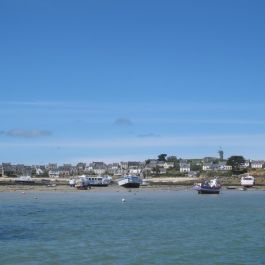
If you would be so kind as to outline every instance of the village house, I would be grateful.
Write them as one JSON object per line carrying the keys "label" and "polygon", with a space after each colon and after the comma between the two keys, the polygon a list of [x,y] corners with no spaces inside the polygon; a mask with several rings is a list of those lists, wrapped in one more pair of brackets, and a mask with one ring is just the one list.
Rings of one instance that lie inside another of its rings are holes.
{"label": "village house", "polygon": [[120,165],[121,169],[127,170],[128,168],[128,162],[120,162]]}
{"label": "village house", "polygon": [[202,168],[203,171],[211,171],[213,167],[213,163],[211,162],[204,162]]}
{"label": "village house", "polygon": [[223,171],[231,171],[232,170],[232,166],[228,165],[227,165],[225,161],[220,161],[218,164],[218,170]]}
{"label": "village house", "polygon": [[15,175],[18,176],[31,176],[32,174],[32,167],[30,166],[26,166],[23,164],[18,164],[14,166],[15,171]]}
{"label": "village house", "polygon": [[225,161],[219,161],[218,164],[212,162],[206,163],[203,164],[202,169],[204,171],[228,171],[232,170],[232,166],[228,165],[227,165]]}
{"label": "village house", "polygon": [[120,169],[120,167],[119,163],[111,163],[113,164],[108,164],[107,167],[107,171],[109,174],[113,174],[113,175],[117,173]]}
{"label": "village house", "polygon": [[130,168],[129,170],[129,174],[132,175],[140,175],[140,174],[142,171],[142,169],[140,168]]}
{"label": "village house", "polygon": [[180,171],[181,173],[185,173],[190,172],[190,164],[189,163],[181,162],[180,165]]}
{"label": "village house", "polygon": [[3,175],[10,176],[14,176],[16,175],[16,171],[15,166],[10,163],[2,163],[2,171]]}
{"label": "village house", "polygon": [[157,167],[158,163],[158,161],[153,159],[151,161],[150,159],[147,163],[146,161],[145,168],[148,169],[152,169]]}
{"label": "village house", "polygon": [[84,174],[86,166],[86,163],[83,163],[81,162],[77,164],[75,168],[76,168],[76,172],[79,176],[80,175]]}
{"label": "village house", "polygon": [[58,167],[59,173],[61,178],[62,177],[66,177],[77,174],[77,170],[75,166],[74,168],[71,164],[65,164],[62,166]]}
{"label": "village house", "polygon": [[107,171],[107,165],[103,162],[94,162],[90,163],[90,164],[88,168],[89,172],[97,175],[101,175],[106,173]]}
{"label": "village house", "polygon": [[157,164],[157,166],[161,168],[164,168],[165,162],[166,161],[159,161],[158,159]]}
{"label": "village house", "polygon": [[164,168],[159,168],[159,171],[158,172],[160,175],[168,173],[166,172],[168,171]]}
{"label": "village house", "polygon": [[126,162],[122,162],[120,163],[119,172],[114,172],[117,173],[124,173],[134,175],[138,175],[140,174],[142,170],[143,164],[142,162],[134,161],[130,161]]}
{"label": "village house", "polygon": [[166,163],[165,161],[163,167],[166,169],[174,168],[175,165],[174,162],[170,162],[166,161]]}
{"label": "village house", "polygon": [[45,169],[44,171],[43,169],[39,167],[35,167],[36,176],[40,176],[44,174],[45,173]]}
{"label": "village house", "polygon": [[60,174],[60,171],[58,170],[49,170],[48,173],[49,177],[52,178],[59,178]]}
{"label": "village house", "polygon": [[264,162],[265,161],[256,161],[252,160],[250,163],[251,168],[255,169],[259,169],[263,168]]}

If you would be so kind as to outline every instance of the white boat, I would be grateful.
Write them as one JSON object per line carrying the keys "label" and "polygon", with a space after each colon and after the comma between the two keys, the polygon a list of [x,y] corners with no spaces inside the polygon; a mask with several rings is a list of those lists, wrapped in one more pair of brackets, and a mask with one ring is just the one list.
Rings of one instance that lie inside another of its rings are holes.
{"label": "white boat", "polygon": [[133,176],[129,175],[130,176],[125,176],[119,180],[118,181],[118,185],[121,186],[125,187],[126,188],[139,188],[142,182],[141,178],[137,176]]}
{"label": "white boat", "polygon": [[29,176],[22,176],[15,178],[15,183],[18,184],[22,184],[26,185],[29,184],[27,185],[32,184],[33,184],[36,182]]}
{"label": "white boat", "polygon": [[255,182],[255,178],[253,176],[247,175],[248,176],[243,176],[241,179],[241,186],[246,187],[250,187],[254,186]]}
{"label": "white boat", "polygon": [[113,179],[107,176],[90,176],[88,177],[87,178],[89,185],[90,186],[108,186],[111,182],[112,180]]}
{"label": "white boat", "polygon": [[86,186],[107,186],[111,183],[112,179],[111,177],[107,176],[91,176],[83,175],[79,177]]}
{"label": "white boat", "polygon": [[75,187],[76,181],[75,179],[70,179],[69,182],[70,187]]}

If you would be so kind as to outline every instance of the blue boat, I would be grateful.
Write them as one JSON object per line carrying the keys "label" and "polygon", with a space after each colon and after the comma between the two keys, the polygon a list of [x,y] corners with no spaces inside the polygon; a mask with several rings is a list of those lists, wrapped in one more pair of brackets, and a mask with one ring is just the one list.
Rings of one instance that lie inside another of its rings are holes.
{"label": "blue boat", "polygon": [[216,177],[215,179],[207,180],[206,180],[201,183],[199,183],[193,187],[195,191],[196,190],[197,190],[199,194],[219,194],[221,189],[221,186],[219,182],[218,184],[218,180]]}

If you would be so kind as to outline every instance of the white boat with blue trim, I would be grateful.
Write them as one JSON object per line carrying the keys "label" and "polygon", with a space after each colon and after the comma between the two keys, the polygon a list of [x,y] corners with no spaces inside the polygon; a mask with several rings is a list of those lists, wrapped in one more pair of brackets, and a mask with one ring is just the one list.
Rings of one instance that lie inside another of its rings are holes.
{"label": "white boat with blue trim", "polygon": [[141,178],[137,176],[129,175],[130,176],[125,176],[122,178],[118,180],[118,185],[126,188],[139,188],[142,182],[142,179]]}

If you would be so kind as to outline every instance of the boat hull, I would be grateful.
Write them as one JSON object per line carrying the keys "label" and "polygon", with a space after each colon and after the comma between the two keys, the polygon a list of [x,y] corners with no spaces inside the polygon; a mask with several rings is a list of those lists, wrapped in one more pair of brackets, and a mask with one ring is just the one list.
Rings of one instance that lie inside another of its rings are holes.
{"label": "boat hull", "polygon": [[126,188],[139,188],[142,182],[140,178],[137,176],[127,176],[122,179],[121,178],[118,182],[118,185]]}
{"label": "boat hull", "polygon": [[93,187],[106,187],[110,184],[88,184],[88,186]]}
{"label": "boat hull", "polygon": [[250,176],[245,176],[241,178],[241,186],[248,188],[253,187],[255,185],[255,181],[254,177]]}
{"label": "boat hull", "polygon": [[254,184],[248,184],[250,185],[247,184],[245,185],[240,185],[244,188],[250,188],[254,186]]}
{"label": "boat hull", "polygon": [[77,186],[75,187],[79,190],[87,190],[88,188],[88,186]]}
{"label": "boat hull", "polygon": [[194,190],[198,191],[198,194],[218,194],[220,193],[220,189],[222,188],[217,187],[219,188],[203,187],[199,186],[196,186],[195,185]]}
{"label": "boat hull", "polygon": [[139,188],[140,187],[140,183],[127,183],[120,186],[123,186],[121,187],[130,188]]}
{"label": "boat hull", "polygon": [[219,194],[220,192],[220,190],[207,190],[201,189],[203,190],[198,190],[198,194]]}
{"label": "boat hull", "polygon": [[27,181],[19,180],[15,180],[15,184],[26,185],[34,185],[35,183],[35,181]]}

